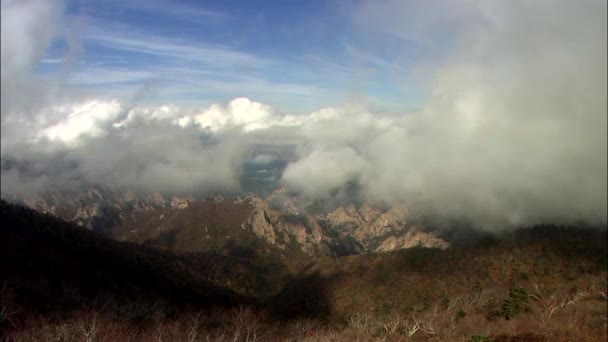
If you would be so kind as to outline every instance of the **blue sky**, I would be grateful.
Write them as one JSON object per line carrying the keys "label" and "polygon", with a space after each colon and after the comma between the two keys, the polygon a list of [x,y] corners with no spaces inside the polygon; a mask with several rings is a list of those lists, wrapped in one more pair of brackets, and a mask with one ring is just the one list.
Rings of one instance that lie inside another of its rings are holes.
{"label": "blue sky", "polygon": [[46,76],[68,69],[66,83],[82,91],[100,95],[133,98],[143,102],[169,102],[182,104],[203,105],[242,96],[273,105],[282,110],[300,112],[353,101],[361,101],[380,110],[398,110],[410,108],[420,102],[419,90],[407,82],[408,69],[421,55],[420,48],[390,34],[368,30],[355,20],[356,2],[335,0],[287,1],[194,1],[142,0],[124,1],[106,0],[102,1],[69,1],[65,3],[64,30],[52,43],[38,67],[38,72]]}

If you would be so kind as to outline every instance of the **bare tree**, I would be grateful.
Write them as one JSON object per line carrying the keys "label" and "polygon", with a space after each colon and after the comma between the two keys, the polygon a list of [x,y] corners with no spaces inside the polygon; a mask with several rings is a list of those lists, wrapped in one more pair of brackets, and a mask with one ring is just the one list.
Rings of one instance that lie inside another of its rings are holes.
{"label": "bare tree", "polygon": [[187,342],[192,342],[197,341],[200,324],[200,318],[202,314],[202,311],[198,311],[194,316],[190,318],[190,328],[188,331]]}
{"label": "bare tree", "polygon": [[14,325],[13,319],[12,317],[17,314],[21,310],[19,310],[13,306],[13,297],[12,293],[5,282],[0,290],[0,326]]}
{"label": "bare tree", "polygon": [[533,285],[535,292],[531,297],[540,302],[542,307],[541,316],[541,324],[544,324],[549,321],[556,312],[574,304],[578,303],[591,295],[594,289],[592,286],[584,290],[579,290],[571,296],[555,294],[548,296],[545,294],[546,290],[537,284]]}
{"label": "bare tree", "polygon": [[96,336],[98,327],[97,326],[97,314],[93,312],[93,316],[90,321],[85,319],[86,318],[79,318],[78,321],[78,325],[79,327],[83,333],[86,342],[91,342],[95,341]]}
{"label": "bare tree", "polygon": [[413,322],[411,324],[408,318],[405,323],[404,321],[404,325],[406,333],[408,337],[412,337],[420,328],[420,324],[416,319],[414,315],[412,315]]}
{"label": "bare tree", "polygon": [[383,325],[384,331],[385,331],[387,335],[391,335],[395,333],[397,330],[400,324],[400,316],[396,314],[395,319],[391,318]]}
{"label": "bare tree", "polygon": [[233,323],[232,325],[234,329],[233,334],[233,342],[241,341],[252,342],[258,341],[263,334],[263,329],[266,325],[261,317],[255,313],[248,307],[241,306],[233,311]]}

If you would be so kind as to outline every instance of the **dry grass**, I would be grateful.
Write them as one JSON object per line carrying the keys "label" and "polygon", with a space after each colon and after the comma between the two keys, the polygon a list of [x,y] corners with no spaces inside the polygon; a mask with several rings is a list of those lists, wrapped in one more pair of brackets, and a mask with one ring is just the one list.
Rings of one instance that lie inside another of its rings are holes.
{"label": "dry grass", "polygon": [[[319,260],[287,275],[281,274],[283,268],[265,268],[252,262],[228,263],[219,255],[209,260],[194,256],[189,259],[174,254],[106,240],[53,219],[6,206],[0,206],[4,225],[13,228],[0,231],[3,260],[10,260],[3,269],[3,281],[9,286],[0,286],[0,332],[5,341],[338,341],[607,341],[607,287],[606,232],[548,227],[518,232],[502,238],[442,251],[417,248],[384,255],[368,255]],[[255,297],[238,296],[220,285],[253,293]],[[270,272],[276,281],[270,282],[258,278]],[[242,273],[235,265],[243,265]]]}
{"label": "dry grass", "polygon": [[39,318],[30,320],[23,326],[11,332],[11,338],[16,341],[159,341],[387,341],[606,341],[607,328],[606,319],[607,302],[603,294],[606,290],[604,277],[591,276],[553,287],[546,284],[535,284],[531,290],[530,310],[509,320],[502,318],[487,318],[487,304],[492,302],[498,291],[486,290],[474,295],[466,294],[455,297],[448,305],[445,301],[433,303],[429,309],[413,313],[407,313],[397,310],[382,315],[364,311],[341,319],[325,320],[310,318],[297,318],[290,321],[278,321],[265,313],[250,307],[241,306],[233,309],[215,309],[204,311],[184,313],[178,317],[169,317],[160,306],[144,324],[134,324],[120,315],[97,311],[93,309],[80,311],[62,319]]}

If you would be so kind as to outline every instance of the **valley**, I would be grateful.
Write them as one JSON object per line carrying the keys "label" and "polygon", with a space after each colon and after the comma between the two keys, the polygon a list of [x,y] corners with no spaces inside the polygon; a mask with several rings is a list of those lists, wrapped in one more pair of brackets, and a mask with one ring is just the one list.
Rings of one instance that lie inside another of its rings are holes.
{"label": "valley", "polygon": [[[25,206],[2,203],[2,260],[12,260],[3,270],[3,332],[21,341],[54,339],[79,340],[87,330],[99,341],[153,339],[194,341],[198,340],[237,341],[273,340],[318,341],[378,340],[389,341],[542,341],[601,340],[606,336],[607,243],[606,228],[596,227],[537,226],[491,233],[459,227],[456,231],[434,229],[411,223],[405,207],[377,208],[366,203],[339,206],[327,213],[304,213],[296,198],[285,198],[285,189],[279,189],[268,201],[252,194],[228,198],[216,194],[201,200],[156,195],[108,200],[109,195],[93,189],[63,208],[58,202],[25,202],[54,215],[43,214]],[[76,212],[69,223],[58,217]],[[278,195],[283,196],[281,206],[276,205]],[[80,203],[86,206],[69,213]]]}

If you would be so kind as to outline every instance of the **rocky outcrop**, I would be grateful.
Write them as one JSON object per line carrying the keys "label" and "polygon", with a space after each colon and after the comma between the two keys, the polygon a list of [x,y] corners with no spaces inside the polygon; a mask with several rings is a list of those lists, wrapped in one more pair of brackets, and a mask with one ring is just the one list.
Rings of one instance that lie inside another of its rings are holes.
{"label": "rocky outcrop", "polygon": [[274,208],[280,211],[285,214],[290,215],[300,215],[302,211],[299,206],[298,200],[297,196],[289,193],[288,189],[284,186],[282,186],[272,192],[271,194],[267,199],[268,203]]}
{"label": "rocky outcrop", "polygon": [[179,209],[183,209],[187,208],[189,203],[191,200],[187,198],[182,198],[174,196],[171,197],[170,207],[172,208]]}
{"label": "rocky outcrop", "polygon": [[235,204],[248,203],[253,209],[251,214],[247,221],[242,224],[241,228],[250,230],[259,237],[272,245],[280,248],[284,248],[284,244],[278,238],[279,235],[277,230],[281,229],[279,222],[280,214],[276,211],[270,208],[269,203],[254,194],[250,194],[243,197],[238,197],[234,202]]}
{"label": "rocky outcrop", "polygon": [[253,209],[252,214],[242,226],[243,229],[249,229],[268,243],[281,249],[285,249],[291,243],[295,243],[299,248],[302,253],[312,256],[318,255],[320,251],[324,251],[323,255],[330,254],[326,239],[322,229],[315,218],[309,215],[301,215],[293,214],[294,211],[280,211],[270,206],[270,202],[252,194],[242,197],[238,197],[234,203],[247,203],[251,205]]}
{"label": "rocky outcrop", "polygon": [[356,209],[352,204],[345,207],[340,207],[329,213],[325,217],[326,222],[328,222],[330,226],[338,228],[339,227],[347,227],[360,226],[366,223]]}
{"label": "rocky outcrop", "polygon": [[48,203],[42,199],[38,196],[34,197],[31,197],[27,198],[22,201],[24,205],[30,208],[40,212],[55,215],[56,209],[56,207]]}
{"label": "rocky outcrop", "polygon": [[450,244],[434,234],[422,231],[412,230],[401,236],[391,236],[384,240],[373,252],[387,252],[420,246],[420,247],[444,249],[448,248]]}
{"label": "rocky outcrop", "polygon": [[[125,218],[131,218],[138,213],[170,208],[185,209],[195,199],[191,197],[183,198],[175,196],[168,198],[159,193],[137,193],[126,190],[112,190],[99,187],[91,187],[82,192],[51,190],[36,196],[23,199],[22,202],[27,206],[41,212],[57,216],[65,220],[74,222],[88,229],[94,229],[98,224],[112,225]],[[105,230],[111,227],[101,227]]]}
{"label": "rocky outcrop", "polygon": [[349,236],[369,250],[375,249],[380,240],[394,235],[398,235],[405,232],[409,229],[407,225],[408,209],[404,206],[396,205],[386,211],[373,207],[366,203],[357,207],[351,204],[344,207],[340,207],[320,218],[328,227],[344,237]]}
{"label": "rocky outcrop", "polygon": [[76,213],[71,220],[79,225],[87,228],[92,229],[91,225],[94,218],[100,215],[100,208],[98,204],[94,204],[89,206],[78,208]]}
{"label": "rocky outcrop", "polygon": [[316,255],[322,250],[329,252],[329,249],[326,243],[327,238],[323,233],[321,228],[315,219],[309,216],[299,217],[293,219],[284,220],[284,226],[290,236],[292,236],[300,247],[301,251],[309,255]]}
{"label": "rocky outcrop", "polygon": [[[367,252],[386,252],[421,245],[427,247],[446,248],[449,244],[431,232],[419,230],[408,221],[408,208],[402,205],[394,205],[387,209],[379,205],[364,203],[359,205],[348,204],[326,213],[308,213],[306,205],[284,187],[277,189],[266,200],[252,193],[227,200],[220,194],[212,194],[203,201],[198,201],[191,197],[165,196],[159,193],[137,193],[130,191],[110,191],[106,189],[93,187],[84,192],[80,197],[55,191],[42,196],[25,199],[24,204],[37,210],[58,216],[87,228],[107,232],[124,222],[130,225],[152,215],[156,215],[153,232],[158,235],[166,231],[165,221],[171,216],[178,223],[179,212],[184,212],[185,218],[204,207],[206,212],[196,215],[209,215],[209,222],[233,222],[236,230],[246,230],[269,245],[283,251],[294,247],[303,253],[312,256],[357,254]],[[134,236],[128,229],[123,231],[122,238],[132,235],[139,242],[149,239],[143,226]],[[229,210],[234,205],[249,208],[235,221],[231,216],[238,212]],[[206,241],[211,239],[208,231],[197,232],[195,227],[188,227],[194,236],[206,236]],[[219,234],[223,238],[238,239],[238,237]],[[185,223],[193,220],[184,218]]]}
{"label": "rocky outcrop", "polygon": [[382,211],[376,208],[372,208],[369,204],[365,203],[364,204],[360,206],[358,212],[363,220],[365,222],[370,223],[377,218],[382,214]]}
{"label": "rocky outcrop", "polygon": [[408,212],[407,208],[400,206],[396,206],[385,212],[379,215],[368,224],[363,224],[361,225],[353,231],[353,237],[365,245],[369,245],[368,241],[382,237],[386,235],[403,231],[406,227]]}

